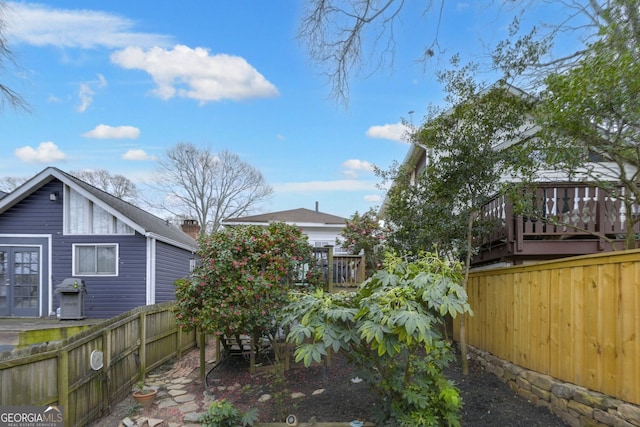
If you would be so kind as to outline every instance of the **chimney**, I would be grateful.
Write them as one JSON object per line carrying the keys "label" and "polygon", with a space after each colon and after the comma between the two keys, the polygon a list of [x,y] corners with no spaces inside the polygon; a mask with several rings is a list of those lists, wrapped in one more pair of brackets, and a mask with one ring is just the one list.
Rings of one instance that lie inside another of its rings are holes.
{"label": "chimney", "polygon": [[318,212],[319,212],[319,203],[317,200],[315,203],[315,211]]}
{"label": "chimney", "polygon": [[191,236],[192,238],[197,239],[200,231],[200,227],[198,224],[197,220],[191,219],[184,219],[181,226],[183,232]]}

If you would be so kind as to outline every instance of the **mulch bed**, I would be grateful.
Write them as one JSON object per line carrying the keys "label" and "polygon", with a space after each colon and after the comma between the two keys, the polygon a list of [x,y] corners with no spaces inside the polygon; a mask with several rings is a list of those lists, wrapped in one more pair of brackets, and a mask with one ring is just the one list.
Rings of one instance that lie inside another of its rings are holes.
{"label": "mulch bed", "polygon": [[[301,423],[314,419],[319,422],[329,422],[350,421],[358,418],[371,420],[380,399],[363,382],[355,383],[350,380],[356,376],[354,370],[341,355],[333,355],[330,366],[317,365],[307,368],[299,364],[293,365],[285,374],[284,382],[279,382],[273,374],[249,375],[249,362],[240,357],[222,364],[207,375],[207,387],[218,398],[226,398],[244,411],[252,407],[258,407],[261,422],[283,421],[285,416],[293,413]],[[535,406],[520,397],[494,375],[485,371],[480,365],[471,361],[469,376],[463,376],[459,365],[453,365],[446,370],[447,376],[456,382],[464,401],[462,413],[464,426],[494,427],[527,426],[554,427],[567,425],[545,408]],[[265,394],[271,394],[272,398],[264,403],[257,400]],[[291,393],[304,393],[304,397],[293,399]],[[318,389],[325,389],[321,394],[312,395]]]}

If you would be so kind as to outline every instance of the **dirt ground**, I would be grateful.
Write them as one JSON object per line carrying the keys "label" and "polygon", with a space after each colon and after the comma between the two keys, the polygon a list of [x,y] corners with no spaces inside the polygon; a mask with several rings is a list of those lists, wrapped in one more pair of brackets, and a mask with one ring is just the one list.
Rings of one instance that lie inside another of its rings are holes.
{"label": "dirt ground", "polygon": [[[208,373],[205,387],[201,382],[195,381],[189,385],[189,392],[197,396],[202,408],[207,408],[206,399],[227,399],[243,410],[253,407],[258,408],[261,422],[282,421],[288,414],[294,414],[300,423],[307,422],[313,418],[317,421],[349,421],[359,418],[369,420],[376,409],[377,399],[364,382],[356,383],[350,380],[354,377],[353,369],[340,357],[334,355],[331,365],[306,368],[296,365],[286,373],[284,383],[267,374],[249,375],[248,362],[240,358],[233,358]],[[472,362],[469,376],[463,376],[459,365],[454,365],[447,369],[446,375],[456,383],[465,402],[462,410],[463,426],[494,427],[526,426],[553,427],[567,425],[545,408],[536,407],[520,397],[494,375],[483,370],[481,366]],[[112,414],[93,425],[98,426],[117,426],[120,420],[126,416],[131,416],[131,403],[122,402],[113,409]],[[137,413],[148,417],[161,418],[171,422],[182,423],[180,412],[175,408],[159,409],[155,407]],[[265,402],[258,401],[266,394],[271,394],[271,399]],[[304,397],[292,398],[291,393],[302,393]],[[158,370],[171,368],[166,366]]]}
{"label": "dirt ground", "polygon": [[[246,371],[246,366],[241,363],[224,366],[220,371],[214,370],[208,375],[207,382],[212,389],[216,389],[216,384],[231,384],[235,382],[246,385],[232,393],[222,391],[214,394],[219,398],[226,398],[232,401],[239,407],[246,409],[250,406],[259,407],[260,421],[280,421],[288,414],[295,414],[300,422],[308,422],[313,416],[318,421],[349,421],[360,418],[370,420],[376,408],[377,398],[364,382],[352,383],[353,370],[340,356],[334,356],[330,367],[316,366],[308,368],[297,366],[286,374],[285,392],[279,400],[271,378],[267,376],[249,376]],[[544,408],[536,407],[520,397],[494,375],[485,371],[480,365],[472,361],[470,365],[470,374],[463,377],[460,365],[452,365],[447,369],[446,376],[456,382],[465,403],[462,412],[463,426],[494,427],[528,426],[553,427],[566,425],[562,420]],[[265,403],[257,403],[258,398],[265,393],[272,394],[272,399]],[[303,393],[305,397],[294,399],[288,398],[293,391]],[[321,394],[313,395],[313,391],[324,389]]]}

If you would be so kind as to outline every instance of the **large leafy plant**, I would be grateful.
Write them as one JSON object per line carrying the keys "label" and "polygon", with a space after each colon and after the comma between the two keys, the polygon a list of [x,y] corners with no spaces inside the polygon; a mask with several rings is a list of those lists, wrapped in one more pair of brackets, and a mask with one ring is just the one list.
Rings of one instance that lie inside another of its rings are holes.
{"label": "large leafy plant", "polygon": [[307,267],[314,262],[311,247],[299,228],[281,223],[272,223],[268,227],[244,226],[222,230],[201,239],[199,248],[200,264],[193,272],[191,278],[176,281],[176,316],[179,323],[189,328],[197,328],[207,334],[235,336],[245,334],[255,338],[266,336],[276,327],[276,317],[278,310],[288,302],[287,294],[290,288],[297,283],[305,283],[305,277],[301,277],[301,272],[311,270]]}
{"label": "large leafy plant", "polygon": [[236,427],[253,426],[258,418],[258,414],[257,409],[253,408],[245,413],[243,413],[231,403],[225,399],[217,401],[213,401],[206,412],[202,414],[199,420],[203,427]]}
{"label": "large leafy plant", "polygon": [[440,331],[445,315],[455,316],[470,311],[466,293],[461,285],[462,278],[460,265],[447,262],[432,254],[422,254],[413,263],[388,254],[384,264],[385,269],[379,271],[361,285],[357,292],[331,294],[318,290],[311,294],[299,293],[292,295],[293,301],[286,309],[285,323],[292,325],[287,339],[296,344],[295,358],[307,365],[319,361],[328,351],[341,352],[359,369],[359,373],[382,398],[376,425],[425,426],[459,426],[459,410],[462,404],[458,391],[451,382],[444,377],[443,370],[452,358],[449,344],[443,339]]}

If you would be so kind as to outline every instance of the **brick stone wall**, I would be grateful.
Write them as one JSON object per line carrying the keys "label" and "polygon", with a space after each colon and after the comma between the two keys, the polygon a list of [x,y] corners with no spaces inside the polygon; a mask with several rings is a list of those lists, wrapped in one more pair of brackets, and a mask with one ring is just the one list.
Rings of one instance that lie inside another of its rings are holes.
{"label": "brick stone wall", "polygon": [[487,352],[469,346],[469,355],[480,363],[486,371],[493,373],[506,383],[523,398],[538,406],[545,407],[565,421],[569,425],[573,427],[640,427],[640,406],[629,403],[583,387],[561,381],[549,376],[525,369],[508,361],[498,358]]}

